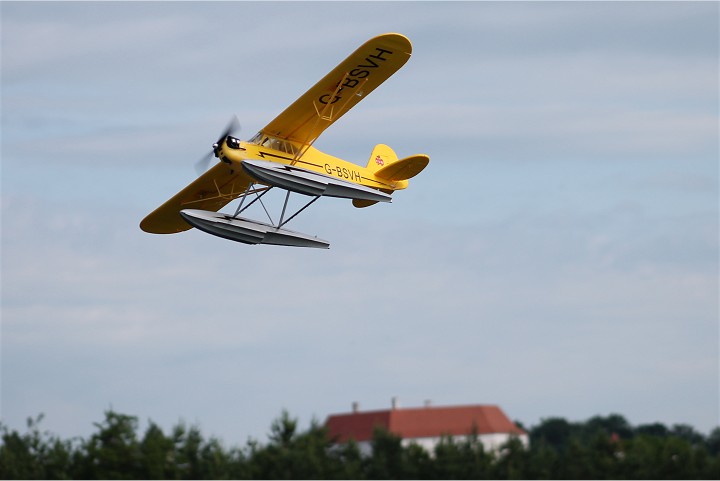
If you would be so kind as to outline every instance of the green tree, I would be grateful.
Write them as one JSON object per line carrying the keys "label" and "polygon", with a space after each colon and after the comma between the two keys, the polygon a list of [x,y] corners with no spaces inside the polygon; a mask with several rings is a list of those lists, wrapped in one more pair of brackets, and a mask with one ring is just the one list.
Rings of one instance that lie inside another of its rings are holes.
{"label": "green tree", "polygon": [[685,424],[677,424],[672,427],[670,433],[671,435],[681,439],[683,439],[693,445],[698,445],[704,443],[705,440],[703,435],[696,431],[692,426]]}
{"label": "green tree", "polygon": [[430,457],[428,451],[421,446],[415,443],[411,443],[404,447],[402,457],[402,470],[401,477],[407,479],[436,479],[431,474],[433,471],[432,467],[433,461]]}
{"label": "green tree", "polygon": [[92,435],[88,441],[82,446],[84,456],[80,456],[79,477],[90,479],[136,479],[141,476],[142,468],[140,448],[136,433],[138,421],[136,417],[120,414],[111,410],[105,412],[105,420],[101,423],[94,423],[95,427],[99,429],[98,433]]}
{"label": "green tree", "polygon": [[593,468],[590,451],[587,445],[581,441],[579,437],[573,436],[568,441],[562,453],[559,465],[560,467],[557,477],[561,479],[599,479]]}
{"label": "green tree", "polygon": [[42,414],[34,418],[27,418],[27,425],[28,432],[22,436],[16,431],[11,431],[5,426],[0,423],[0,432],[2,432],[2,445],[0,445],[0,479],[67,479],[71,478],[73,447],[71,441],[63,441],[47,432],[41,432],[39,426],[44,416]]}
{"label": "green tree", "polygon": [[660,451],[660,445],[663,438],[645,434],[639,434],[630,441],[625,443],[622,455],[622,477],[626,479],[659,479],[661,474],[659,471]]}
{"label": "green tree", "polygon": [[358,445],[353,439],[348,442],[338,445],[333,444],[329,449],[332,455],[338,464],[338,470],[335,477],[337,479],[362,479],[364,476],[363,465],[364,461]]}
{"label": "green tree", "polygon": [[342,464],[343,459],[359,459],[359,454],[354,453],[352,449],[339,450],[333,450],[325,428],[313,421],[308,432],[297,433],[297,420],[290,418],[287,412],[283,412],[280,418],[273,422],[269,436],[269,443],[265,446],[259,446],[256,442],[249,443],[249,461],[251,477],[258,479],[302,479],[315,478],[326,479],[353,476],[353,472],[348,472]]}
{"label": "green tree", "polygon": [[558,452],[543,439],[530,446],[528,463],[526,471],[527,477],[531,479],[554,479],[559,478],[557,474],[559,467],[559,457]]}
{"label": "green tree", "polygon": [[662,479],[696,479],[698,478],[694,464],[694,454],[689,441],[678,437],[671,436],[662,440],[659,460],[660,470],[663,474]]}
{"label": "green tree", "polygon": [[141,467],[142,476],[148,479],[175,479],[177,476],[177,471],[175,447],[173,439],[165,436],[161,428],[151,422],[145,433],[143,439],[140,443]]}
{"label": "green tree", "polygon": [[174,457],[178,476],[182,479],[202,479],[200,448],[203,442],[203,437],[198,426],[192,426],[188,427],[185,423],[180,423],[173,428]]}
{"label": "green tree", "polygon": [[636,435],[645,435],[659,437],[664,437],[669,435],[669,430],[664,424],[658,423],[652,423],[641,425],[636,427],[634,431]]}
{"label": "green tree", "polygon": [[573,436],[578,437],[579,431],[576,425],[569,423],[566,419],[554,417],[555,418],[542,419],[540,425],[530,430],[530,442],[531,447],[542,440],[548,446],[560,452],[565,450],[570,440]]}
{"label": "green tree", "polygon": [[313,420],[308,429],[300,430],[297,421],[284,412],[272,423],[266,445],[249,441],[244,449],[226,447],[216,437],[204,438],[199,428],[178,423],[167,436],[152,420],[140,441],[137,434],[137,418],[108,410],[103,421],[95,424],[97,431],[86,440],[65,441],[39,429],[42,416],[28,420],[26,433],[21,434],[0,424],[0,478],[25,479],[420,479],[565,479],[720,479],[720,427],[706,438],[687,425],[675,425],[671,430],[658,423],[633,428],[621,415],[596,416],[583,423],[570,423],[560,418],[547,419],[529,430],[532,441],[528,449],[515,437],[497,450],[486,452],[476,433],[460,441],[445,436],[430,454],[415,443],[407,445],[398,437],[384,430],[374,431],[371,454],[363,456],[355,442],[336,444],[322,425]]}
{"label": "green tree", "polygon": [[492,474],[492,466],[494,459],[492,451],[486,451],[485,447],[478,436],[477,432],[472,432],[459,446],[461,455],[464,460],[464,466],[467,468],[466,477],[463,472],[463,478],[476,479],[489,479]]}
{"label": "green tree", "polygon": [[402,442],[401,438],[391,433],[384,429],[378,428],[375,429],[371,443],[372,447],[372,454],[366,461],[365,472],[368,479],[401,479],[406,478],[403,463],[404,459]]}
{"label": "green tree", "polygon": [[2,426],[3,433],[2,438],[3,443],[0,447],[0,478],[5,479],[39,479],[42,477],[39,469],[40,467],[36,460],[36,455],[33,451],[29,437],[20,435],[17,431],[9,431],[6,426]]}
{"label": "green tree", "polygon": [[494,465],[493,474],[493,478],[498,479],[525,479],[527,475],[526,471],[529,464],[530,457],[528,452],[517,437],[511,437],[507,442],[502,445],[497,453],[497,459]]}
{"label": "green tree", "polygon": [[443,437],[434,448],[432,462],[428,465],[431,472],[430,477],[438,479],[488,479],[493,476],[492,467],[494,460],[492,454],[485,451],[484,446],[475,432],[460,442],[451,437]]}
{"label": "green tree", "polygon": [[469,473],[470,467],[467,463],[466,453],[464,453],[458,443],[455,442],[454,438],[448,436],[441,439],[434,449],[433,469],[433,473],[432,477],[439,479],[471,479],[473,476]]}
{"label": "green tree", "polygon": [[239,474],[245,474],[245,471],[237,469],[238,465],[242,463],[242,460],[236,456],[237,451],[231,450],[226,450],[221,441],[213,436],[201,445],[199,455],[199,474],[202,479],[228,479]]}
{"label": "green tree", "polygon": [[720,452],[720,427],[715,427],[710,433],[706,440],[706,444],[708,451],[711,456],[717,456]]}
{"label": "green tree", "polygon": [[594,416],[584,423],[582,431],[586,440],[591,441],[595,439],[598,432],[603,433],[608,436],[616,435],[623,439],[629,439],[633,437],[634,433],[632,428],[628,421],[622,416],[618,414],[611,414],[607,416]]}

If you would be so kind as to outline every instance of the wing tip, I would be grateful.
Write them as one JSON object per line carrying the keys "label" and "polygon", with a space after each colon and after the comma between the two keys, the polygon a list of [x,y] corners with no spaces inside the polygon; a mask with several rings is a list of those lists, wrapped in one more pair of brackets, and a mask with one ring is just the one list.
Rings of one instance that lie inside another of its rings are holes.
{"label": "wing tip", "polygon": [[381,41],[391,43],[397,48],[399,47],[404,50],[404,54],[411,55],[412,53],[412,43],[408,37],[400,33],[394,32],[389,32],[377,36],[370,39],[367,43]]}

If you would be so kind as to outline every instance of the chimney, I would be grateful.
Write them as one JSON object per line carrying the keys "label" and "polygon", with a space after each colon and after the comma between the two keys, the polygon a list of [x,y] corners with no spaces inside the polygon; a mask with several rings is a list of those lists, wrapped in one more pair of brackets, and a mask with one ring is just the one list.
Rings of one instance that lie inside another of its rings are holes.
{"label": "chimney", "polygon": [[392,397],[391,402],[391,406],[392,410],[398,409],[399,407],[399,402],[397,397]]}
{"label": "chimney", "polygon": [[352,405],[352,412],[355,413],[359,412],[359,403],[357,402],[353,402]]}
{"label": "chimney", "polygon": [[426,408],[430,408],[432,403],[430,399],[426,399],[424,402],[424,407]]}

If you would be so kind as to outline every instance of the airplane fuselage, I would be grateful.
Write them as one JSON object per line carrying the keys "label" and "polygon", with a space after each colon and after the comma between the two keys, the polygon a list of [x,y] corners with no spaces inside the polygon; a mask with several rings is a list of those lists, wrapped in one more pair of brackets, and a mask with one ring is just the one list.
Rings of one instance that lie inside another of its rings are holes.
{"label": "airplane fuselage", "polygon": [[385,191],[391,191],[405,189],[408,184],[408,180],[394,181],[378,178],[372,170],[327,154],[311,146],[305,148],[300,159],[296,159],[300,147],[287,141],[270,138],[266,136],[256,136],[250,141],[241,141],[230,137],[215,151],[221,161],[228,163],[240,163],[244,160],[262,160],[296,166],[325,175],[338,178],[342,180]]}

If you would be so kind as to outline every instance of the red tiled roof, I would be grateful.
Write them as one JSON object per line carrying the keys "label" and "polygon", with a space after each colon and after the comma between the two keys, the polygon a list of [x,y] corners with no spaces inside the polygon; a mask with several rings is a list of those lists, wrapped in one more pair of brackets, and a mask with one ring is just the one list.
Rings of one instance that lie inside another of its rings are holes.
{"label": "red tiled roof", "polygon": [[374,429],[380,427],[403,438],[418,438],[439,437],[444,435],[461,436],[470,434],[474,431],[478,434],[504,433],[520,435],[526,433],[511,422],[498,406],[490,405],[473,405],[475,406],[433,407],[399,409],[331,415],[326,421],[329,437],[344,442],[351,438],[358,442],[371,440]]}

